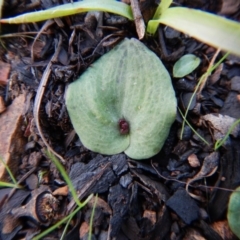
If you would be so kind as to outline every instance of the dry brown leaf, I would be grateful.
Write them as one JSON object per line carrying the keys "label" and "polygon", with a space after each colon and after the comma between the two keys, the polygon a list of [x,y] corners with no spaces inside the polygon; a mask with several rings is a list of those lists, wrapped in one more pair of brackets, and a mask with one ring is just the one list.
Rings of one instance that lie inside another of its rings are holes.
{"label": "dry brown leaf", "polygon": [[[215,141],[223,138],[228,132],[228,131],[235,121],[237,121],[237,119],[226,115],[216,114],[207,114],[202,117],[202,119],[209,123],[213,131],[213,136]],[[240,129],[240,124],[238,124],[233,130],[230,134],[236,137],[239,135]]]}
{"label": "dry brown leaf", "polygon": [[198,196],[189,192],[188,187],[189,189],[189,185],[195,181],[199,180],[206,177],[212,176],[216,171],[218,167],[219,161],[219,153],[217,152],[212,152],[211,154],[207,156],[204,160],[201,168],[199,172],[191,179],[189,179],[186,185],[186,190],[189,194],[192,197],[200,201],[204,202],[206,200],[199,196]]}

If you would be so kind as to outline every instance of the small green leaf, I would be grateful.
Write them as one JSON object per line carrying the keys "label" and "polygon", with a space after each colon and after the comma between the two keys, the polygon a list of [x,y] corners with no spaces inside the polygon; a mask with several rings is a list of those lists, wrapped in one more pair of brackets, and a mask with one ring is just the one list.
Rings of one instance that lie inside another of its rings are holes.
{"label": "small green leaf", "polygon": [[104,11],[114,13],[125,17],[131,20],[133,20],[132,12],[130,6],[124,3],[110,0],[93,0],[89,1],[84,1],[76,2],[72,3],[64,4],[45,10],[27,13],[12,18],[4,19],[0,20],[1,23],[7,23],[12,24],[23,23],[36,22],[46,20],[53,18],[62,17],[84,12],[93,11]]}
{"label": "small green leaf", "polygon": [[[157,56],[136,39],[125,39],[117,46],[112,50],[103,56],[84,72],[80,78],[69,86],[66,96],[66,105],[73,125],[83,144],[88,148],[93,151],[108,155],[115,154],[125,151],[128,156],[134,159],[145,159],[151,157],[159,152],[169,132],[171,125],[175,119],[176,111],[176,100],[170,77],[167,71]],[[127,122],[129,126],[129,132],[125,130],[125,134],[121,134],[119,119],[123,122]]]}
{"label": "small green leaf", "polygon": [[229,225],[234,234],[239,238],[240,238],[240,187],[239,187],[231,194],[229,202],[228,207],[227,217]]}
{"label": "small green leaf", "polygon": [[188,54],[183,56],[174,64],[173,69],[173,76],[177,78],[180,78],[185,76],[192,72],[199,66],[200,62],[200,58],[199,58],[192,54]]}

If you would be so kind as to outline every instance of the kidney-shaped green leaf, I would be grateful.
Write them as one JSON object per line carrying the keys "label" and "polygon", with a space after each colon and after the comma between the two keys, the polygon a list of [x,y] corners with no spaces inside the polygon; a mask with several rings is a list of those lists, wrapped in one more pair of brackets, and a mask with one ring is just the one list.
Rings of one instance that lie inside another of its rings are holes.
{"label": "kidney-shaped green leaf", "polygon": [[72,123],[84,146],[93,151],[105,154],[116,154],[124,151],[130,157],[134,159],[145,159],[151,157],[159,152],[169,132],[170,127],[175,119],[176,111],[176,100],[170,77],[167,71],[158,57],[139,41],[135,39],[125,39],[112,50],[95,62],[74,82],[69,86],[66,96],[66,104]]}
{"label": "kidney-shaped green leaf", "polygon": [[231,194],[229,202],[228,207],[227,217],[229,225],[231,229],[238,238],[240,238],[240,187],[239,187],[235,190],[236,191]]}

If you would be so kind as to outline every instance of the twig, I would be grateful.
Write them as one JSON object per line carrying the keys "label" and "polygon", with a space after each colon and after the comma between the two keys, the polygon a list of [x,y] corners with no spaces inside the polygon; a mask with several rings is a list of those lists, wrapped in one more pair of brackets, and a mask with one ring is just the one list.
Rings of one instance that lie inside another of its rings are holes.
{"label": "twig", "polygon": [[[235,190],[233,189],[229,189],[220,187],[212,186],[208,186],[200,184],[197,186],[195,186],[191,184],[184,181],[179,180],[166,177],[161,174],[154,165],[152,159],[151,161],[151,165],[156,172],[159,177],[162,178],[167,181],[171,181],[180,183],[186,185],[188,184],[188,188],[190,185],[190,187],[197,188],[203,187],[207,189],[214,189],[230,192],[235,192]],[[199,180],[201,179],[197,179],[195,180]]]}
{"label": "twig", "polygon": [[139,4],[138,0],[130,0],[131,4],[131,8],[133,13],[134,19],[135,24],[137,33],[140,40],[144,37],[145,33],[145,25],[139,6]]}
{"label": "twig", "polygon": [[[37,170],[37,167],[35,167],[31,168],[26,174],[24,174],[21,178],[17,183],[17,185],[21,185],[31,174]],[[10,200],[10,199],[14,194],[17,190],[17,188],[12,188],[6,200],[6,202]]]}
{"label": "twig", "polygon": [[31,49],[31,57],[33,63],[34,61],[34,54],[33,49],[35,44],[37,40],[44,31],[50,26],[54,23],[55,23],[54,20],[50,19],[51,20],[47,20],[42,27],[35,38],[32,44]]}
{"label": "twig", "polygon": [[[13,33],[1,35],[0,38],[5,38],[16,37],[20,36],[18,37],[29,37],[26,35],[36,35],[40,33],[36,31],[32,31],[34,32],[23,32]],[[42,34],[45,34],[46,35],[50,33],[42,32]]]}
{"label": "twig", "polygon": [[105,41],[110,38],[114,36],[118,36],[121,35],[117,33],[114,33],[110,34],[103,38],[97,45],[91,55],[90,55],[83,59],[86,60],[94,56],[94,55],[98,49],[103,43]]}
{"label": "twig", "polygon": [[39,117],[39,111],[42,100],[43,95],[51,72],[52,62],[56,62],[58,56],[61,49],[62,41],[62,37],[60,34],[59,39],[55,52],[47,66],[44,72],[38,88],[37,93],[35,99],[34,105],[33,114],[35,120],[36,126],[38,130],[40,136],[44,143],[47,147],[50,152],[51,152],[60,159],[63,164],[65,163],[65,160],[57,153],[56,153],[48,143],[45,138],[43,134],[40,126]]}

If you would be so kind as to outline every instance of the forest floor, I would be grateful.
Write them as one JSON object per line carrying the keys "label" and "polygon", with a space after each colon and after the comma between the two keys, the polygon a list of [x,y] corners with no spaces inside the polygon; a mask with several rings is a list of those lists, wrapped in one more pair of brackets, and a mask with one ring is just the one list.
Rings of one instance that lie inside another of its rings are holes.
{"label": "forest floor", "polygon": [[[187,119],[196,132],[186,125],[181,140],[180,135],[183,121],[179,112],[163,148],[160,153],[148,160],[138,161],[130,159],[123,153],[111,156],[105,156],[91,151],[84,147],[72,126],[65,104],[65,93],[68,85],[79,77],[96,60],[111,49],[124,38],[138,38],[134,23],[113,14],[84,13],[38,23],[7,25],[2,25],[2,34],[0,52],[0,155],[10,168],[22,189],[0,188],[0,239],[31,239],[70,214],[76,207],[66,184],[55,165],[46,153],[46,143],[57,153],[76,190],[81,202],[93,193],[98,195],[92,228],[92,239],[144,240],[151,239],[214,239],[236,239],[228,226],[226,215],[228,201],[231,190],[240,185],[240,131],[230,135],[225,145],[214,151],[214,144],[218,136],[236,120],[240,118],[240,58],[230,54],[209,77],[201,92],[192,99]],[[183,55],[190,53],[195,55],[201,59],[201,64],[194,72],[181,79],[171,78],[176,95],[179,109],[184,113],[200,77],[205,73],[214,57],[216,62],[225,54],[169,27],[161,26],[155,36],[142,39],[143,43],[159,57],[171,75],[174,63]],[[174,3],[187,7],[195,8],[221,15],[240,21],[240,4],[232,5],[225,1],[207,1],[201,0],[187,1],[179,0]],[[89,222],[96,197],[93,197],[82,210],[77,213],[70,222],[64,239],[87,239],[89,232]],[[5,2],[3,8],[3,18],[41,9],[45,9],[61,4],[63,1],[34,1],[19,0]],[[155,1],[140,0],[140,8],[145,20],[150,19],[156,8]],[[41,239],[60,239],[66,223],[64,223]],[[11,182],[4,165],[0,162],[0,180]],[[205,143],[200,139],[198,134],[205,138]],[[47,83],[40,84],[43,78]]]}

